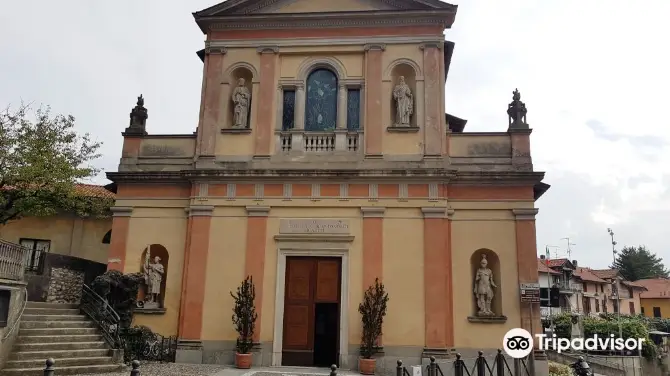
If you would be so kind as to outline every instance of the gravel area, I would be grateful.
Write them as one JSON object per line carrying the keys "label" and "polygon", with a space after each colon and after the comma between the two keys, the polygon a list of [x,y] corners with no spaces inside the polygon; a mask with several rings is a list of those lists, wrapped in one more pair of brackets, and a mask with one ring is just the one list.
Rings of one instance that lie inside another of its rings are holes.
{"label": "gravel area", "polygon": [[[141,376],[211,376],[225,369],[225,366],[218,365],[196,364],[159,363],[145,363],[140,366]],[[75,376],[130,376],[131,367],[127,367],[123,372],[107,373],[73,375]]]}

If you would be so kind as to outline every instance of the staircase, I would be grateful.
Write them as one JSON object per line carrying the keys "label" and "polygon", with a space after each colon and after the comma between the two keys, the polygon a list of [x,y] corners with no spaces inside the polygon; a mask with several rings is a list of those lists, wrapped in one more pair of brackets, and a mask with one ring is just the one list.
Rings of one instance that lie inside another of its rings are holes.
{"label": "staircase", "polygon": [[0,372],[0,376],[42,376],[46,359],[53,358],[57,375],[67,375],[97,373],[114,372],[121,370],[124,365],[115,363],[111,355],[112,351],[103,338],[95,323],[86,316],[81,314],[76,304],[61,304],[34,302],[28,302],[20,323],[18,335],[4,369]]}

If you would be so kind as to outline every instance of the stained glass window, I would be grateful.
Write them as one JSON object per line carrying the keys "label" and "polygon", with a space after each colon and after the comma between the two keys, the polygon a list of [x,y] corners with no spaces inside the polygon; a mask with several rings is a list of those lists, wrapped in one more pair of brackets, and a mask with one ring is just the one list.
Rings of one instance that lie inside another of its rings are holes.
{"label": "stained glass window", "polygon": [[349,89],[347,93],[347,130],[360,130],[360,89]]}
{"label": "stained glass window", "polygon": [[337,118],[338,86],[337,78],[335,74],[329,70],[325,69],[317,69],[309,75],[306,86],[305,127],[305,131],[331,131],[336,128]]}
{"label": "stained glass window", "polygon": [[282,130],[286,131],[294,128],[295,114],[295,91],[291,90],[285,90],[283,93],[283,107]]}

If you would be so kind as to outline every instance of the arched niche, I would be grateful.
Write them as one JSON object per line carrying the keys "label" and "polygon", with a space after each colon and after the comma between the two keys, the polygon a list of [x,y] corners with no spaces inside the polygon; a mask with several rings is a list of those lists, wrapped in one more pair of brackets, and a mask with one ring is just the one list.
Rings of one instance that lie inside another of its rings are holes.
{"label": "arched niche", "polygon": [[233,127],[233,121],[235,106],[233,99],[233,95],[236,87],[238,87],[240,79],[244,79],[244,85],[251,94],[251,97],[247,111],[247,123],[245,128],[251,128],[251,110],[255,99],[253,96],[253,83],[258,81],[258,74],[255,68],[251,65],[247,63],[238,63],[231,66],[226,74],[229,86],[227,104],[226,123],[229,127]]}
{"label": "arched niche", "polygon": [[157,306],[146,303],[147,293],[147,288],[146,284],[141,285],[138,295],[137,303],[144,302],[144,304],[138,304],[138,308],[151,309],[164,309],[166,282],[168,274],[169,258],[169,254],[166,248],[159,244],[151,244],[145,248],[141,255],[140,264],[141,265],[140,272],[145,273],[147,272],[145,268],[146,263],[155,263],[155,256],[160,258],[159,262],[163,267],[162,279],[160,285],[160,292]]}
{"label": "arched niche", "polygon": [[420,71],[418,66],[410,60],[403,59],[390,66],[387,77],[392,83],[391,103],[389,107],[391,123],[394,126],[399,123],[397,117],[396,108],[396,102],[393,96],[393,91],[400,82],[401,77],[404,77],[405,82],[412,92],[413,102],[413,112],[410,118],[410,127],[418,127],[417,118],[417,96],[421,93],[417,93],[417,77],[419,77]]}
{"label": "arched niche", "polygon": [[329,132],[336,130],[338,119],[338,76],[333,70],[326,68],[318,68],[311,71],[306,80],[305,89],[305,131],[322,132]]}
{"label": "arched niche", "polygon": [[486,256],[487,268],[491,270],[493,275],[493,280],[496,286],[493,290],[494,294],[491,304],[491,309],[495,315],[491,317],[503,317],[502,302],[502,281],[500,260],[497,254],[493,251],[489,249],[479,249],[473,253],[470,260],[471,266],[471,277],[470,292],[472,308],[472,316],[478,316],[479,309],[477,305],[477,298],[475,294],[476,285],[475,280],[477,273],[481,266],[483,256]]}
{"label": "arched niche", "polygon": [[112,230],[110,230],[103,236],[102,241],[102,243],[105,244],[110,244],[111,242],[111,240]]}

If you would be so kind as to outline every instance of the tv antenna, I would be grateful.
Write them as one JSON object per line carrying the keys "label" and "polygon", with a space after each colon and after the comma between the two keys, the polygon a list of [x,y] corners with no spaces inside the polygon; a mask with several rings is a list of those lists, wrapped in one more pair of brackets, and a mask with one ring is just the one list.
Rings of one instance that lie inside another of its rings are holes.
{"label": "tv antenna", "polygon": [[546,252],[546,258],[549,259],[550,257],[550,249],[554,249],[554,258],[557,259],[558,257],[558,249],[560,249],[560,246],[546,245],[546,249],[545,254]]}
{"label": "tv antenna", "polygon": [[571,259],[571,255],[572,249],[571,251],[571,246],[575,246],[577,244],[571,242],[569,237],[564,237],[566,238],[561,238],[561,240],[566,240],[567,244],[567,249],[568,259]]}

